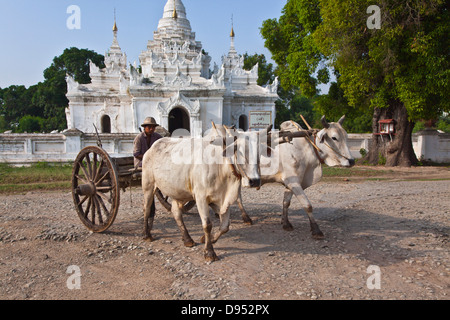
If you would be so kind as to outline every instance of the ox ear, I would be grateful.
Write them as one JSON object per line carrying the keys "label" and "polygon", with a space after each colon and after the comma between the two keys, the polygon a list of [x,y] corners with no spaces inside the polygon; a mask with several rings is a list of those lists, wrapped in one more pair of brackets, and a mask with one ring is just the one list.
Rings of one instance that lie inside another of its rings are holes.
{"label": "ox ear", "polygon": [[227,146],[226,143],[225,138],[224,141],[225,145],[223,151],[223,157],[228,157],[231,155],[235,156],[234,155],[237,151],[237,146],[238,148],[237,142],[237,138],[238,137],[234,136],[234,142],[231,144]]}
{"label": "ox ear", "polygon": [[321,119],[322,124],[325,129],[328,129],[330,126],[326,119],[325,114]]}
{"label": "ox ear", "polygon": [[324,141],[326,134],[325,130],[321,130],[317,135],[318,139],[319,139],[320,143],[324,143]]}
{"label": "ox ear", "polygon": [[342,126],[345,120],[346,116],[344,115],[339,119],[338,123]]}

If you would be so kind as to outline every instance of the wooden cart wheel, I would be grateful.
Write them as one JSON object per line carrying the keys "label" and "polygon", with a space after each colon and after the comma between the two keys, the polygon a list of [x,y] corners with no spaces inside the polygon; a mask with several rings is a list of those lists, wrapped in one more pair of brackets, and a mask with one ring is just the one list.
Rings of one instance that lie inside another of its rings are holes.
{"label": "wooden cart wheel", "polygon": [[76,210],[81,221],[88,229],[96,233],[100,233],[106,231],[113,223],[117,214],[120,202],[120,191],[117,171],[106,151],[101,148],[94,146],[89,146],[80,151],[74,163],[72,178],[72,194]]}
{"label": "wooden cart wheel", "polygon": [[[171,204],[170,198],[163,195],[161,191],[158,189],[157,188],[156,195],[156,196],[159,201],[168,212],[171,212],[172,205]],[[188,212],[189,211],[195,206],[196,202],[194,201],[188,201],[184,206],[184,212]]]}

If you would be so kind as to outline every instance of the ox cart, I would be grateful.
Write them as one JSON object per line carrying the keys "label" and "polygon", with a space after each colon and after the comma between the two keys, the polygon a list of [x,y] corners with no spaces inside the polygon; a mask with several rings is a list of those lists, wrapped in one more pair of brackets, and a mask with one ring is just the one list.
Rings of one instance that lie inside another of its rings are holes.
{"label": "ox cart", "polygon": [[[141,186],[142,171],[134,168],[134,157],[113,158],[102,148],[100,143],[100,146],[90,146],[82,149],[75,160],[73,168],[71,186],[73,199],[77,213],[82,223],[92,232],[99,233],[106,231],[113,223],[117,215],[120,204],[120,190],[124,191],[128,188],[135,186]],[[156,197],[166,210],[171,211],[171,204],[170,199],[157,190]],[[195,204],[194,200],[185,204],[185,211],[189,211]]]}
{"label": "ox cart", "polygon": [[[73,199],[76,211],[82,223],[90,230],[95,233],[101,233],[107,230],[113,223],[117,215],[120,204],[120,190],[125,190],[134,186],[141,186],[142,171],[134,168],[134,157],[112,158],[102,147],[100,137],[98,136],[97,146],[89,146],[81,150],[74,161],[71,186]],[[304,131],[294,133],[288,132],[279,132],[280,143],[290,142],[293,138],[304,137],[308,138],[315,130],[302,130]],[[171,199],[163,195],[158,189],[155,196],[167,211],[171,212]],[[184,206],[184,212],[187,212],[195,206],[195,201],[189,201]]]}

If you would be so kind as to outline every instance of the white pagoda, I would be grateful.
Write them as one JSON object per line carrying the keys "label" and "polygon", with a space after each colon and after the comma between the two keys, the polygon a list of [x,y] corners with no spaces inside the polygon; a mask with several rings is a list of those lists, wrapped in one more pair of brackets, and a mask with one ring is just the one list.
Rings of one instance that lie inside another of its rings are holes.
{"label": "white pagoda", "polygon": [[66,111],[68,129],[77,129],[86,133],[95,133],[94,125],[103,133],[138,133],[140,125],[146,117],[154,117],[160,125],[171,133],[178,129],[185,129],[193,135],[201,135],[211,127],[211,121],[220,124],[233,125],[244,130],[257,130],[275,122],[278,80],[265,87],[257,86],[258,72],[257,64],[250,72],[243,69],[243,57],[239,56],[235,49],[234,42],[235,34],[233,28],[230,35],[231,43],[228,55],[222,57],[222,67],[210,72],[211,57],[204,53],[201,42],[196,40],[181,0],[168,0],[164,8],[164,12],[152,40],[148,41],[147,48],[139,55],[140,67],[127,65],[127,57],[120,47],[117,39],[118,31],[116,21],[113,28],[113,42],[105,57],[105,69],[100,69],[91,62],[90,67],[91,83],[83,85],[76,82],[71,76],[67,76],[69,106]]}

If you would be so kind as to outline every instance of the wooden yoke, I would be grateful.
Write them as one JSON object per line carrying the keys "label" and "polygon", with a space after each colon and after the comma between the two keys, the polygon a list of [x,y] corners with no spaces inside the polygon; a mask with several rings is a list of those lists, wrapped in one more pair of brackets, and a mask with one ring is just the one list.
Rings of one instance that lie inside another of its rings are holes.
{"label": "wooden yoke", "polygon": [[[323,164],[325,163],[323,159],[320,156],[319,152],[321,152],[321,151],[317,145],[311,139],[308,134],[308,136],[304,136],[307,140],[313,147],[316,155],[321,164]],[[309,129],[308,132],[311,132],[314,136],[317,134],[318,130],[316,129],[312,129],[311,127],[306,120],[302,115],[300,115],[302,119],[308,128]],[[304,131],[303,129],[298,126],[295,122],[291,120],[291,123],[300,131]]]}

